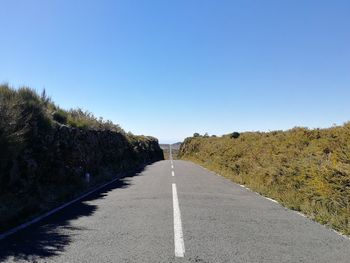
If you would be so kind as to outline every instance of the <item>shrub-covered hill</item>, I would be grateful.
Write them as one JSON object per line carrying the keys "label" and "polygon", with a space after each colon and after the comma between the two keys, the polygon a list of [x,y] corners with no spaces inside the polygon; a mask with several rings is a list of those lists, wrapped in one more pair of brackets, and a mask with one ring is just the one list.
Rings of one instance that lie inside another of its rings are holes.
{"label": "shrub-covered hill", "polygon": [[[119,173],[136,169],[148,163],[163,159],[163,153],[158,144],[158,140],[152,137],[136,136],[125,132],[118,126],[109,121],[95,118],[92,114],[81,110],[63,110],[53,103],[44,93],[40,95],[28,88],[13,89],[3,84],[0,88],[0,231],[17,224],[34,215],[45,211],[62,202],[75,196],[91,187],[109,179]],[[91,179],[88,185],[85,180],[86,173],[90,174]]]}
{"label": "shrub-covered hill", "polygon": [[179,154],[180,158],[193,161],[237,182],[248,186],[253,190],[267,196],[272,197],[291,209],[301,211],[317,221],[349,235],[350,231],[350,123],[341,126],[325,129],[310,130],[305,128],[297,128],[287,131],[278,131],[265,133],[257,132],[237,133],[219,137],[199,136],[187,138],[181,147]]}

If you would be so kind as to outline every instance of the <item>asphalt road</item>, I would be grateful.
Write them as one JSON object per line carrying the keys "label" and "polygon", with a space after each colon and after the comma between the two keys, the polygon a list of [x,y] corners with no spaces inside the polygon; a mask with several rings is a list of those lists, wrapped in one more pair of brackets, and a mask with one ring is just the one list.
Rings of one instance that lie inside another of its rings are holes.
{"label": "asphalt road", "polygon": [[161,161],[146,167],[143,172],[120,180],[49,218],[0,242],[0,261],[9,262],[173,262],[316,262],[350,262],[350,241],[328,229],[302,216],[241,187],[194,164],[182,161],[173,161],[173,169],[170,161]]}

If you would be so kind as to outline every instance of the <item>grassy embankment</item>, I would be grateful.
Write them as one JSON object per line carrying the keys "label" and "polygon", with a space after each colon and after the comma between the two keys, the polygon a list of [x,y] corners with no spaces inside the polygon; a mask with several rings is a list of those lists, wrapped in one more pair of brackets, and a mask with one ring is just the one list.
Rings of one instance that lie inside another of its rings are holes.
{"label": "grassy embankment", "polygon": [[288,131],[279,131],[263,133],[257,132],[249,132],[236,136],[228,135],[220,137],[195,137],[187,138],[181,147],[179,157],[183,159],[193,161],[238,183],[243,184],[263,195],[276,199],[285,206],[294,210],[300,211],[315,220],[348,235],[350,234],[350,122],[345,125],[331,128],[310,130],[305,128],[295,128]]}
{"label": "grassy embankment", "polygon": [[[0,85],[0,232],[52,208],[63,202],[76,196],[90,188],[111,179],[117,174],[133,170],[150,162],[163,159],[163,154],[156,139],[151,137],[134,135],[130,133],[126,133],[118,126],[109,121],[94,117],[91,113],[79,109],[75,110],[63,110],[51,101],[44,93],[40,95],[28,88],[13,89],[6,85]],[[86,172],[92,176],[88,184],[85,179]]]}

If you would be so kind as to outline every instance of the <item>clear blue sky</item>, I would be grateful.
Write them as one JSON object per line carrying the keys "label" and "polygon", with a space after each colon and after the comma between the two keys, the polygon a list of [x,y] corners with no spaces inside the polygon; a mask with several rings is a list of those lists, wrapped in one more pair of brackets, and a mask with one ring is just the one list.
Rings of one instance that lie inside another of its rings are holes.
{"label": "clear blue sky", "polygon": [[164,1],[140,0],[107,1],[67,0],[1,0],[0,15],[0,80],[14,86],[27,85],[40,91],[45,88],[54,101],[64,108],[81,107],[119,124],[127,131],[156,136],[162,142],[178,141],[196,132],[219,135],[233,131],[286,129],[296,126],[325,127],[350,121],[350,1],[324,0],[243,0],[239,1],[189,0]]}

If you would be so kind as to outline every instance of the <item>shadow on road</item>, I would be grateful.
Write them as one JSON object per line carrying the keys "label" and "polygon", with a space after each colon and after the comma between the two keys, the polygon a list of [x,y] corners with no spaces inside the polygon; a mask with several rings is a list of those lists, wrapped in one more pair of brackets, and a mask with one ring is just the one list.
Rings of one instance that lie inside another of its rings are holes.
{"label": "shadow on road", "polygon": [[98,207],[95,205],[89,204],[88,201],[91,201],[104,198],[109,192],[117,189],[130,187],[129,178],[140,175],[147,167],[144,168],[126,175],[115,182],[94,193],[80,201],[69,206],[59,212],[36,224],[0,241],[0,262],[7,260],[14,260],[12,261],[24,260],[32,262],[36,262],[38,260],[56,256],[64,252],[66,246],[70,244],[73,240],[73,236],[79,234],[78,232],[85,229],[72,226],[71,222],[79,218],[91,216],[97,211]]}

